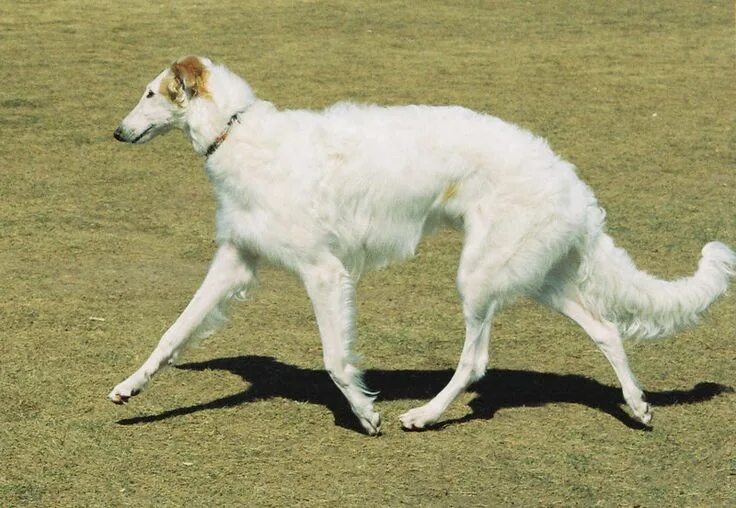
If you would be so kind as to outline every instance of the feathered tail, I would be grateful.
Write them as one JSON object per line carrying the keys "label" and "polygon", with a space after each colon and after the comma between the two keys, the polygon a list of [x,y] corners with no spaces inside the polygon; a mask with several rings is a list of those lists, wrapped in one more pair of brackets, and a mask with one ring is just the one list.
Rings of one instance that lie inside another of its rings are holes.
{"label": "feathered tail", "polygon": [[736,253],[720,242],[710,242],[704,246],[697,271],[692,276],[672,281],[663,281],[637,269],[628,254],[622,249],[615,246],[611,238],[603,232],[592,239],[591,247],[583,257],[578,287],[584,304],[587,308],[616,325],[624,338],[655,338],[670,335],[683,328],[695,325],[702,314],[718,297],[726,292],[730,279],[736,276]]}

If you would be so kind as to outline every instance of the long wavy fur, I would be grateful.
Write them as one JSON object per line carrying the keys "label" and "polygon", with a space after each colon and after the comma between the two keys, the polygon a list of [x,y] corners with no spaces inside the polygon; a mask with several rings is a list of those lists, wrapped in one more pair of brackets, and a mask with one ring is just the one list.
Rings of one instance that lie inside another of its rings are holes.
{"label": "long wavy fur", "polygon": [[730,279],[736,276],[736,253],[721,242],[710,242],[703,247],[698,269],[692,276],[671,281],[664,281],[636,268],[629,255],[615,244],[607,234],[602,233],[591,240],[590,248],[583,258],[578,286],[587,309],[596,309],[598,315],[615,324],[624,338],[656,338],[668,336],[682,329],[695,325],[711,303],[726,292]]}

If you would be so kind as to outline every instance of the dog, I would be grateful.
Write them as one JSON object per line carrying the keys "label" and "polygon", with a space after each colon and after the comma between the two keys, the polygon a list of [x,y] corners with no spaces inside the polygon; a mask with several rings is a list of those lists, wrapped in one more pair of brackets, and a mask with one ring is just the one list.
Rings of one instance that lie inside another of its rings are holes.
{"label": "dog", "polygon": [[403,429],[423,429],[436,423],[453,399],[486,372],[492,316],[520,295],[528,295],[581,325],[612,365],[634,418],[649,426],[653,412],[627,362],[622,339],[663,337],[695,323],[709,305],[725,291],[736,270],[736,253],[720,242],[706,243],[695,275],[668,283],[639,270],[604,231],[604,215],[589,187],[578,178],[575,167],[557,156],[543,139],[500,119],[459,107],[418,106],[384,107],[341,102],[322,111],[282,110],[256,97],[247,83],[227,68],[204,57],[188,56],[175,61],[148,84],[141,99],[113,133],[118,141],[141,145],[172,128],[181,129],[201,156],[216,197],[216,253],[202,285],[141,367],[112,390],[107,398],[121,405],[140,392],[158,371],[178,358],[191,340],[210,335],[222,321],[228,302],[252,289],[259,261],[269,262],[295,272],[303,282],[314,309],[322,343],[325,369],[368,434],[379,434],[382,420],[374,408],[375,395],[364,385],[351,346],[355,333],[355,286],[363,273],[412,256],[422,236],[445,224],[465,232],[456,280],[466,326],[465,339],[457,368],[448,384],[428,403],[399,416]]}

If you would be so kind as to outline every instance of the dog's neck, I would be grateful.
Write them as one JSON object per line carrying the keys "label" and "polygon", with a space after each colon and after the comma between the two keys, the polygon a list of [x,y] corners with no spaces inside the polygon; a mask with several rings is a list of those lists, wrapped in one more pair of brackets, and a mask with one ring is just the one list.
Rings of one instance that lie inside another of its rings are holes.
{"label": "dog's neck", "polygon": [[245,112],[249,106],[237,108],[231,113],[221,113],[214,103],[208,100],[202,100],[192,107],[188,113],[185,131],[189,138],[196,153],[206,157],[215,152],[227,137],[239,115]]}
{"label": "dog's neck", "polygon": [[205,158],[211,156],[220,146],[224,142],[228,135],[234,123],[239,122],[238,116],[246,111],[246,108],[235,113],[231,116],[223,130],[207,148],[204,154]]}
{"label": "dog's neck", "polygon": [[207,83],[209,97],[198,97],[191,101],[187,109],[184,129],[190,140],[195,151],[202,156],[208,156],[220,146],[229,133],[235,122],[234,118],[239,114],[245,111],[256,102],[256,98],[247,83],[239,77],[222,66],[214,66],[209,69],[211,76]]}

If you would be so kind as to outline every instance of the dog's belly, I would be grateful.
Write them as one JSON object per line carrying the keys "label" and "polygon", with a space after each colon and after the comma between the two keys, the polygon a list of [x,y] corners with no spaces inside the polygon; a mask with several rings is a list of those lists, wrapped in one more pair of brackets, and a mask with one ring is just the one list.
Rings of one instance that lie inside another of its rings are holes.
{"label": "dog's belly", "polygon": [[220,195],[217,214],[217,243],[231,242],[248,252],[270,262],[296,271],[321,255],[329,252],[339,258],[348,270],[356,274],[383,267],[393,262],[412,257],[422,236],[442,222],[445,217],[443,203],[435,196],[430,196],[421,202],[417,200],[393,202],[392,206],[382,206],[381,200],[359,200],[349,205],[347,201],[323,200],[317,194],[311,204],[303,202],[296,206],[292,203],[283,203],[279,206],[258,206],[240,201],[225,199]]}

